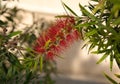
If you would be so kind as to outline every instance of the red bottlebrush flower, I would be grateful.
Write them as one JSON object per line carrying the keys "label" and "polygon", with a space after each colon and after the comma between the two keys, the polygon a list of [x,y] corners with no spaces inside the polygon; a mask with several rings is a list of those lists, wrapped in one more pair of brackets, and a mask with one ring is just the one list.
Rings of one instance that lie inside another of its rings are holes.
{"label": "red bottlebrush flower", "polygon": [[68,46],[68,45],[65,39],[64,39],[60,41],[59,44],[62,48],[63,46],[63,48]]}
{"label": "red bottlebrush flower", "polygon": [[77,40],[80,38],[80,35],[78,31],[76,30],[75,29],[72,33],[74,39]]}
{"label": "red bottlebrush flower", "polygon": [[69,22],[73,24],[75,24],[75,20],[73,16],[70,16],[69,18]]}
{"label": "red bottlebrush flower", "polygon": [[50,51],[48,51],[46,55],[46,59],[49,60],[53,60],[54,56],[54,53]]}
{"label": "red bottlebrush flower", "polygon": [[56,25],[54,25],[61,29],[65,27],[66,25],[65,20],[64,19],[60,19],[56,21]]}
{"label": "red bottlebrush flower", "polygon": [[73,42],[73,38],[74,39],[72,35],[73,34],[68,34],[66,37],[66,41],[70,42],[69,43]]}
{"label": "red bottlebrush flower", "polygon": [[70,16],[67,16],[69,17],[59,19],[50,27],[44,32],[40,35],[40,37],[36,40],[35,51],[41,54],[45,54],[46,55],[46,59],[53,59],[55,55],[58,55],[59,54],[75,40],[77,40],[79,37],[79,32],[74,28],[73,27],[75,23],[74,17]]}
{"label": "red bottlebrush flower", "polygon": [[52,45],[50,48],[51,51],[55,51],[53,52],[57,54],[58,52],[59,54],[61,50],[60,46],[56,45]]}
{"label": "red bottlebrush flower", "polygon": [[62,51],[60,46],[58,44],[55,49],[55,50],[58,54],[62,52],[60,51]]}
{"label": "red bottlebrush flower", "polygon": [[45,44],[45,42],[43,36],[41,35],[36,41],[37,45],[40,46],[44,46]]}
{"label": "red bottlebrush flower", "polygon": [[75,21],[73,16],[68,16],[66,19],[65,23],[68,24],[75,24]]}
{"label": "red bottlebrush flower", "polygon": [[42,53],[40,54],[45,53],[45,49],[43,48],[39,48],[41,47],[37,46],[36,45],[35,50],[37,53]]}
{"label": "red bottlebrush flower", "polygon": [[50,27],[48,30],[48,36],[51,38],[55,38],[60,30],[59,28],[58,30],[58,28],[54,26],[55,27]]}
{"label": "red bottlebrush flower", "polygon": [[67,26],[69,27],[66,27],[67,32],[70,33],[71,32],[73,28],[71,26]]}
{"label": "red bottlebrush flower", "polygon": [[64,39],[65,37],[64,33],[62,32],[61,31],[58,35],[59,38],[60,36],[60,39]]}
{"label": "red bottlebrush flower", "polygon": [[48,35],[44,35],[44,41],[46,42],[51,39],[49,37]]}

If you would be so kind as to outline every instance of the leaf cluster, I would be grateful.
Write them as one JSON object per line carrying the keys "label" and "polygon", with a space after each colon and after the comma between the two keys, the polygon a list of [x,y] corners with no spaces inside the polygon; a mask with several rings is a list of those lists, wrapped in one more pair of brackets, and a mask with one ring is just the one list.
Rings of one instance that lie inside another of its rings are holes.
{"label": "leaf cluster", "polygon": [[[35,53],[33,49],[34,43],[37,37],[37,34],[39,34],[45,26],[49,26],[49,23],[45,21],[42,20],[44,19],[35,19],[35,14],[32,14],[33,18],[33,24],[29,25],[23,24],[20,18],[23,16],[19,16],[20,14],[18,13],[22,12],[24,13],[25,11],[16,7],[12,8],[8,8],[7,5],[3,5],[0,10],[0,83],[5,84],[29,84],[30,82],[33,83],[37,84],[36,81],[36,79],[38,83],[47,84],[52,84],[54,83],[52,79],[51,78],[51,72],[52,74],[55,70],[55,63],[53,62],[46,61],[43,56],[40,56]],[[25,25],[24,28],[24,30],[22,30],[18,27],[19,25],[20,24]],[[43,74],[45,75],[42,75]],[[40,80],[37,80],[38,79]]]}
{"label": "leaf cluster", "polygon": [[[110,63],[110,68],[112,71],[113,61],[115,61],[116,62],[119,68],[120,68],[120,1],[118,0],[90,0],[95,2],[97,3],[93,4],[89,3],[89,5],[84,7],[80,3],[79,6],[81,13],[82,11],[82,16],[78,16],[75,12],[66,5],[63,5],[75,16],[76,20],[76,24],[75,27],[82,33],[83,39],[84,40],[88,42],[84,45],[86,45],[90,44],[89,51],[96,54],[103,54],[103,56],[98,60],[97,64],[101,63],[104,60],[108,57],[109,57]],[[112,79],[109,76],[105,75],[110,81]],[[113,84],[119,84],[114,81]]]}

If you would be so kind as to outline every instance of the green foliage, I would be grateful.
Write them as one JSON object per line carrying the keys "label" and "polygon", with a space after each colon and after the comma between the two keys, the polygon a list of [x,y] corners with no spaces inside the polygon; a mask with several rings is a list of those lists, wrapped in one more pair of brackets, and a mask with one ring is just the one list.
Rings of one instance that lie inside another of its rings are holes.
{"label": "green foliage", "polygon": [[[45,22],[43,22],[41,23],[38,19],[37,21],[33,21],[33,24],[28,26],[28,25],[25,26],[24,30],[22,30],[18,29],[18,25],[23,23],[21,21],[19,18],[22,16],[18,16],[19,12],[24,12],[24,10],[19,9],[16,7],[12,8],[7,8],[7,6],[6,5],[2,5],[0,11],[0,49],[0,84],[27,84],[31,83],[38,84],[54,84],[53,80],[51,78],[51,73],[54,73],[55,71],[55,63],[53,62],[47,62],[44,57],[45,56],[41,56],[37,55],[35,51],[33,50],[34,42],[35,41],[37,37],[36,33],[40,33],[45,25],[44,26]],[[39,23],[40,25],[40,22],[42,26],[37,25]],[[33,20],[34,18],[34,13],[33,15]],[[37,31],[37,32],[34,31],[38,30]],[[49,67],[49,69],[46,68]]]}
{"label": "green foliage", "polygon": [[117,82],[106,74],[104,72],[105,77],[113,84],[119,84]]}
{"label": "green foliage", "polygon": [[[101,63],[103,61],[108,57],[109,57],[110,63],[110,69],[112,70],[113,65],[113,61],[115,61],[120,69],[120,1],[118,0],[90,0],[96,2],[96,4],[93,4],[89,3],[89,5],[84,7],[80,4],[79,3],[79,7],[82,13],[82,16],[75,16],[78,14],[74,14],[73,10],[72,10],[65,5],[66,8],[71,12],[72,12],[76,19],[76,25],[75,27],[82,33],[83,39],[84,40],[85,40],[88,42],[84,45],[90,44],[89,51],[90,51],[95,54],[103,54],[103,56],[98,60],[97,64]],[[109,76],[105,74],[106,77],[114,84],[119,84],[113,80]]]}
{"label": "green foliage", "polygon": [[[84,15],[82,16],[87,18],[87,22],[86,20],[82,21],[81,25],[82,25],[84,26],[79,26],[79,23],[77,26],[78,30],[79,28],[83,28],[82,29],[85,33],[84,32],[84,37],[85,39],[89,39],[89,41],[87,42],[91,43],[92,48],[96,47],[97,49],[96,53],[98,54],[102,54],[102,53],[104,54],[102,58],[98,61],[98,63],[102,62],[107,56],[110,56],[110,60],[111,64],[110,62],[111,65],[110,66],[112,70],[112,63],[115,58],[116,63],[117,61],[118,66],[120,65],[119,56],[120,58],[119,43],[120,45],[119,32],[119,16],[114,12],[112,11],[119,11],[119,9],[117,9],[113,10],[113,9],[116,4],[113,3],[108,0],[103,0],[99,1],[94,7],[94,5],[90,5],[89,9],[90,8],[95,7],[90,11],[92,12],[88,12],[83,6],[79,5],[81,10],[83,14]],[[85,24],[87,25],[84,25]]]}

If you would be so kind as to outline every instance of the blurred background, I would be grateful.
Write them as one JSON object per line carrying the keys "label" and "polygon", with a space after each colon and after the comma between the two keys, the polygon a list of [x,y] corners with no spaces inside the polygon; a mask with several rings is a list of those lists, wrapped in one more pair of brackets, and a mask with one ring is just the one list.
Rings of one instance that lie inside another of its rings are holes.
{"label": "blurred background", "polygon": [[[52,77],[56,80],[56,84],[67,84],[65,83],[74,84],[108,84],[108,80],[104,77],[103,73],[106,73],[111,75],[111,77],[114,73],[118,73],[119,71],[117,66],[115,62],[114,65],[112,73],[111,72],[109,68],[109,58],[105,61],[98,65],[96,64],[97,60],[102,56],[98,55],[95,55],[88,53],[88,48],[86,47],[83,49],[80,48],[84,45],[84,44],[82,40],[78,40],[80,41],[76,42],[70,46],[70,48],[65,50],[61,55],[64,59],[58,58],[56,58],[57,66],[57,71],[58,77],[54,76]],[[40,23],[37,24],[40,25],[42,24],[39,24],[44,22],[44,27],[42,28],[46,29],[48,27],[48,23],[50,23],[55,20],[55,16],[62,14],[66,14],[66,13],[61,3],[61,0],[50,0],[51,1],[45,0],[19,0],[19,2],[15,1],[8,4],[9,7],[17,6],[25,11],[20,13],[23,17],[22,22],[29,25],[32,24],[33,20],[39,20],[40,20]],[[65,3],[79,15],[81,15],[80,10],[78,6],[79,3],[83,5],[87,5],[89,1],[90,0],[62,0]],[[33,19],[33,15],[34,15],[34,19]],[[2,2],[5,3],[7,2]]]}

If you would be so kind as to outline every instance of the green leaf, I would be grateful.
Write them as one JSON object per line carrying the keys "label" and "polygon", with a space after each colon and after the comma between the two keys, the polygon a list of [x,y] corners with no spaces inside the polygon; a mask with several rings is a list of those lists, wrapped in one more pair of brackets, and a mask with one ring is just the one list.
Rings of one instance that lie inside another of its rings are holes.
{"label": "green leaf", "polygon": [[108,49],[104,50],[100,50],[94,51],[91,53],[95,54],[99,54],[111,51],[111,49]]}
{"label": "green leaf", "polygon": [[52,40],[48,40],[45,44],[45,48],[47,49],[48,48],[51,41]]}
{"label": "green leaf", "polygon": [[28,53],[29,52],[34,51],[32,48],[28,47],[25,49]]}
{"label": "green leaf", "polygon": [[94,14],[99,10],[101,9],[101,14],[104,9],[104,4],[106,0],[102,0],[99,4],[97,4],[95,8],[93,10],[93,14]]}
{"label": "green leaf", "polygon": [[13,53],[9,52],[5,55],[8,57],[9,62],[13,65],[17,66],[18,67],[22,67],[20,61],[19,60]]}
{"label": "green leaf", "polygon": [[100,63],[108,57],[108,53],[105,53],[97,62],[98,65]]}
{"label": "green leaf", "polygon": [[104,72],[105,77],[112,83],[115,84],[119,84],[117,82],[106,74]]}
{"label": "green leaf", "polygon": [[88,6],[91,11],[95,8],[94,5],[93,6],[90,2],[89,5],[90,6]]}
{"label": "green leaf", "polygon": [[31,78],[33,74],[32,75],[32,71],[28,71],[27,69],[26,74],[26,78],[23,84],[29,84]]}
{"label": "green leaf", "polygon": [[22,31],[15,31],[17,32],[13,32],[8,35],[8,38],[10,38],[17,35],[22,33]]}
{"label": "green leaf", "polygon": [[116,74],[113,74],[118,78],[120,78],[120,75]]}
{"label": "green leaf", "polygon": [[58,15],[54,17],[58,18],[65,17],[71,17],[68,15]]}
{"label": "green leaf", "polygon": [[111,54],[110,57],[110,69],[112,72],[113,62],[114,56]]}
{"label": "green leaf", "polygon": [[86,34],[84,35],[89,36],[93,35],[97,33],[97,30],[95,29],[90,30],[92,31],[86,32]]}
{"label": "green leaf", "polygon": [[120,17],[116,19],[115,20],[113,23],[115,25],[116,25],[120,24]]}
{"label": "green leaf", "polygon": [[89,48],[88,52],[89,52],[96,46],[94,45],[96,44],[92,43]]}
{"label": "green leaf", "polygon": [[35,60],[34,65],[33,71],[36,71],[39,61],[40,60]]}
{"label": "green leaf", "polygon": [[13,73],[13,68],[12,70],[13,66],[12,66],[8,69],[7,76],[9,79],[11,77]]}
{"label": "green leaf", "polygon": [[90,13],[80,4],[79,5],[79,6],[83,14],[87,16],[93,20],[93,21],[98,20],[94,15]]}
{"label": "green leaf", "polygon": [[43,66],[43,56],[40,56],[40,72],[42,72]]}
{"label": "green leaf", "polygon": [[63,6],[65,6],[73,15],[78,16],[74,11],[63,2],[62,1]]}
{"label": "green leaf", "polygon": [[79,24],[75,27],[86,27],[96,24],[95,22],[88,22],[90,23],[86,22],[88,23]]}

